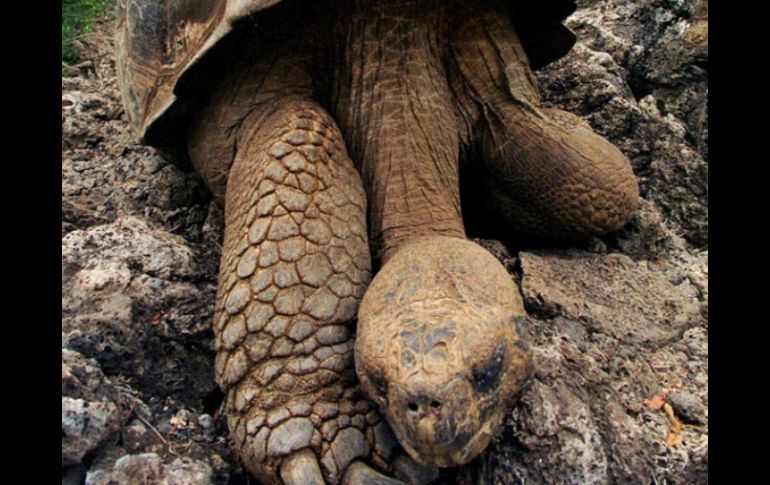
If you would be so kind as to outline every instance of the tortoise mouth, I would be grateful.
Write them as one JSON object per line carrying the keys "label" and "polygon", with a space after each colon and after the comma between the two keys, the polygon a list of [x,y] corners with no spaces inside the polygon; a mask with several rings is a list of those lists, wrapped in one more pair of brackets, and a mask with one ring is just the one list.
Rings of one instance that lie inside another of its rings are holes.
{"label": "tortoise mouth", "polygon": [[461,376],[457,376],[444,386],[435,386],[421,380],[391,386],[388,393],[387,418],[402,447],[417,462],[442,468],[462,465],[470,461],[483,452],[491,440],[502,416],[495,400],[480,399],[473,390],[469,380]]}
{"label": "tortoise mouth", "polygon": [[494,435],[494,427],[489,420],[473,433],[466,430],[458,432],[451,441],[443,444],[432,441],[424,441],[417,443],[404,439],[398,439],[405,451],[417,462],[442,468],[459,466],[466,464],[481,454],[487,447]]}

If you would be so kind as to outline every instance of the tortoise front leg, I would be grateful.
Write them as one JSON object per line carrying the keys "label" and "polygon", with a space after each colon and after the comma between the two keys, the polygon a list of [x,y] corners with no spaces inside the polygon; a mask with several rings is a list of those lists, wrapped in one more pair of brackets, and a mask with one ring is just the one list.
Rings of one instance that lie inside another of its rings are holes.
{"label": "tortoise front leg", "polygon": [[369,249],[367,245],[364,190],[333,120],[315,102],[289,97],[262,105],[244,120],[227,185],[225,215],[226,225],[215,314],[216,377],[228,396],[228,423],[240,455],[249,470],[265,483],[338,483],[353,460],[367,460],[385,469],[395,440],[373,405],[360,393],[353,364],[354,324],[358,305],[371,277]]}
{"label": "tortoise front leg", "polygon": [[460,102],[475,116],[475,135],[485,166],[483,181],[488,205],[500,213],[512,230],[548,239],[561,239],[602,234],[623,227],[638,205],[638,185],[626,157],[608,141],[594,133],[588,125],[576,116],[560,110],[542,108],[535,80],[520,42],[511,24],[509,15],[494,6],[473,15],[458,15],[450,44],[455,76],[459,79]]}

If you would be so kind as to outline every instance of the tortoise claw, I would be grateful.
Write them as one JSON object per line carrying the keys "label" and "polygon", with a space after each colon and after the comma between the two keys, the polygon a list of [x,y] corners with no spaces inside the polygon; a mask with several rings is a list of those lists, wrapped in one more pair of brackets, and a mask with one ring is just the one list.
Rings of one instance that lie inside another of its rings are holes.
{"label": "tortoise claw", "polygon": [[[428,468],[418,464],[405,455],[400,455],[394,461],[394,466],[397,475],[406,481],[401,481],[379,473],[364,462],[356,461],[349,465],[342,480],[342,485],[423,485],[428,483],[437,476],[437,469]],[[312,450],[305,448],[294,453],[285,459],[280,467],[280,475],[284,485],[325,485],[319,462]]]}
{"label": "tortoise claw", "polygon": [[325,483],[318,460],[313,452],[309,449],[305,448],[294,453],[284,460],[280,469],[280,475],[285,485],[324,485]]}
{"label": "tortoise claw", "polygon": [[348,466],[342,481],[342,485],[406,485],[404,482],[388,477],[378,472],[366,464],[360,461],[355,461]]}

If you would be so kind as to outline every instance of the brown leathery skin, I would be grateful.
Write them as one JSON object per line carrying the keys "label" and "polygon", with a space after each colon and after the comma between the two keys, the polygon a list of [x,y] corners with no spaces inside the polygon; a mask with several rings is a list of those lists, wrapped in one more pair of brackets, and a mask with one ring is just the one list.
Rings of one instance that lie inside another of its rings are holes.
{"label": "brown leathery skin", "polygon": [[400,444],[417,461],[444,467],[466,464],[485,449],[532,372],[531,353],[517,331],[516,319],[525,316],[522,299],[515,284],[494,257],[481,247],[465,239],[441,236],[415,238],[400,247],[373,280],[361,303],[355,353],[357,373],[366,392],[383,409]]}
{"label": "brown leathery skin", "polygon": [[512,230],[546,239],[571,239],[603,234],[621,228],[635,212],[638,204],[639,188],[627,158],[607,140],[594,133],[586,123],[570,113],[541,107],[536,82],[528,65],[526,55],[502,6],[492,4],[471,14],[456,16],[450,43],[455,71],[452,76],[463,79],[458,102],[466,107],[463,112],[477,117],[469,122],[475,127],[474,138],[480,148],[486,171],[484,178],[487,204],[501,215]]}

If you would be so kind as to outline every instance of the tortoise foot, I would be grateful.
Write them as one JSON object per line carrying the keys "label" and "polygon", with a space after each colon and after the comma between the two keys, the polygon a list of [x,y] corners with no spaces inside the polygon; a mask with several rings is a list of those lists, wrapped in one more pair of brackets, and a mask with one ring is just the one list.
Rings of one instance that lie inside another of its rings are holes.
{"label": "tortoise foot", "polygon": [[343,478],[342,485],[404,485],[404,482],[391,478],[378,472],[369,466],[362,462],[356,461],[349,466]]}
{"label": "tortoise foot", "polygon": [[492,134],[492,126],[483,138],[482,149],[490,173],[484,177],[484,186],[489,192],[489,205],[502,216],[512,230],[547,239],[573,239],[602,235],[622,228],[637,210],[639,194],[637,182],[626,157],[607,140],[593,132],[587,124],[575,115],[555,109],[523,109],[511,103],[503,108],[512,119],[504,129]]}
{"label": "tortoise foot", "polygon": [[413,460],[408,456],[403,454],[399,454],[392,463],[395,474],[398,479],[391,478],[380,473],[363,462],[358,461],[351,464],[348,468],[342,482],[343,485],[427,485],[437,478],[438,474],[438,469],[430,466],[421,465]]}
{"label": "tortoise foot", "polygon": [[466,112],[475,114],[473,135],[483,160],[481,183],[484,205],[501,216],[513,232],[549,239],[571,239],[603,234],[621,228],[633,215],[638,205],[639,189],[627,158],[608,141],[592,131],[589,125],[576,116],[566,112],[541,106],[536,80],[529,66],[527,56],[508,18],[491,8],[475,16],[469,16],[461,20],[451,39],[451,48],[460,103]]}

